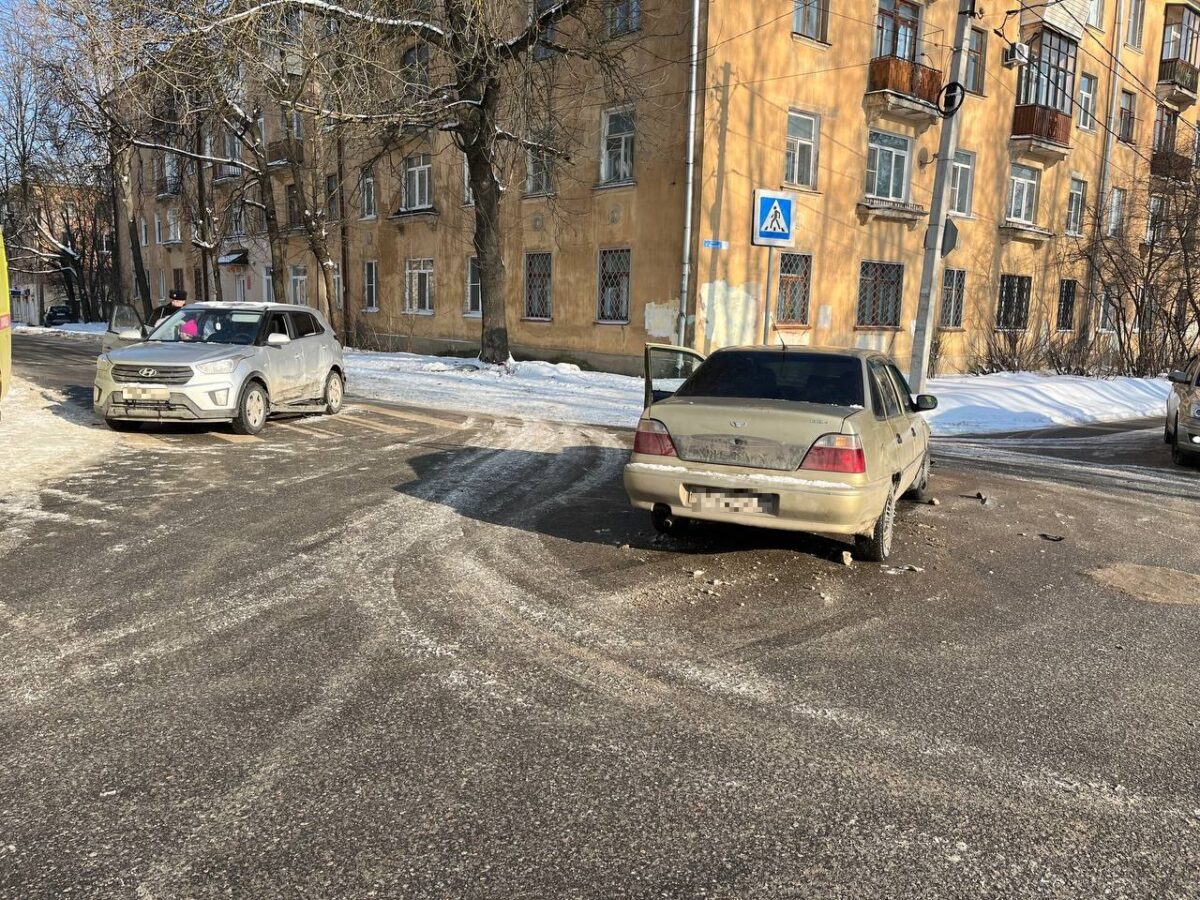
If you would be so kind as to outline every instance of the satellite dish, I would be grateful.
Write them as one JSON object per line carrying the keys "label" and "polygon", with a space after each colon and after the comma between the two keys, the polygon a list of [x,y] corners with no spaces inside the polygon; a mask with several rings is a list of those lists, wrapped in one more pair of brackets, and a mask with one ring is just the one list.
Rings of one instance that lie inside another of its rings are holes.
{"label": "satellite dish", "polygon": [[924,168],[930,164],[934,158],[930,153],[927,148],[923,147],[918,152],[917,159],[920,167]]}

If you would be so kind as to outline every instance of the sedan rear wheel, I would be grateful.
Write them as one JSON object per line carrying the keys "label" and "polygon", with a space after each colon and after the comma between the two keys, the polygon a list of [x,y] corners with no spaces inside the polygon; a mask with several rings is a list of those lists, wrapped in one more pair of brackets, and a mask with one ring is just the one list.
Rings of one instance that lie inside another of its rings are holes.
{"label": "sedan rear wheel", "polygon": [[856,556],[861,560],[871,562],[885,562],[891,553],[894,532],[895,514],[895,491],[893,487],[889,492],[883,509],[870,535],[858,535],[855,539]]}
{"label": "sedan rear wheel", "polygon": [[916,479],[904,496],[909,500],[919,503],[927,502],[929,498],[928,484],[930,475],[931,463],[930,455],[928,451],[924,455],[921,468]]}
{"label": "sedan rear wheel", "polygon": [[233,430],[238,434],[247,435],[253,435],[261,432],[265,424],[269,408],[269,403],[265,389],[259,383],[251,383],[243,392],[237,413],[232,423]]}

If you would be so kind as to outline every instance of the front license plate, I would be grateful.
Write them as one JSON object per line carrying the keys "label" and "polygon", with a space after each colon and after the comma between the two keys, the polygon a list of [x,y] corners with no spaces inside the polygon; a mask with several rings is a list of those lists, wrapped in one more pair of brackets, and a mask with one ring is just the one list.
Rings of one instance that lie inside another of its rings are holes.
{"label": "front license plate", "polygon": [[169,390],[165,388],[155,388],[131,387],[123,390],[123,396],[131,400],[161,401],[165,401],[169,400],[170,394]]}
{"label": "front license plate", "polygon": [[737,489],[718,489],[693,486],[688,486],[690,507],[696,512],[726,512],[740,514],[753,514],[774,515],[778,513],[779,498],[778,494],[766,494]]}

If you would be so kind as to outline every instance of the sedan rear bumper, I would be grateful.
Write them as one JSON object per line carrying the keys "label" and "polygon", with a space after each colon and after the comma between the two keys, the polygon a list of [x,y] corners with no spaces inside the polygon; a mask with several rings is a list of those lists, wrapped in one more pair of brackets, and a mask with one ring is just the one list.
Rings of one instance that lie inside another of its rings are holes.
{"label": "sedan rear bumper", "polygon": [[[693,467],[683,463],[643,462],[648,457],[642,456],[631,461],[624,469],[624,485],[634,507],[648,510],[660,505],[668,506],[676,516],[783,530],[843,535],[869,534],[883,509],[890,483],[887,479],[858,485],[780,473],[746,474]],[[745,497],[764,511],[743,511],[736,508],[717,508],[705,499],[715,491],[720,496]]]}

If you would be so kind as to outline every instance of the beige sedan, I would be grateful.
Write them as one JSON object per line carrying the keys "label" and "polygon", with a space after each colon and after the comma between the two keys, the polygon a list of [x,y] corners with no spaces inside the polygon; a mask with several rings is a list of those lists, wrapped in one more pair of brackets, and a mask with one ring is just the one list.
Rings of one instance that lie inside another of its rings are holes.
{"label": "beige sedan", "polygon": [[752,347],[721,349],[707,358],[686,348],[650,344],[646,351],[646,407],[637,429],[634,450],[623,477],[633,506],[651,511],[656,529],[675,533],[689,518],[854,537],[858,558],[883,562],[891,552],[896,502],[901,495],[920,496],[929,478],[929,428],[920,413],[936,408],[936,398],[925,394],[913,398],[904,377],[890,360],[874,351]]}

